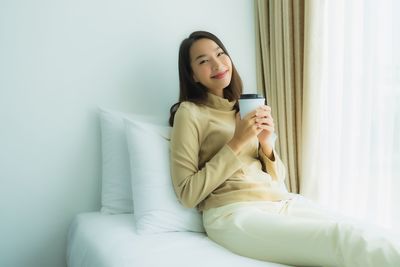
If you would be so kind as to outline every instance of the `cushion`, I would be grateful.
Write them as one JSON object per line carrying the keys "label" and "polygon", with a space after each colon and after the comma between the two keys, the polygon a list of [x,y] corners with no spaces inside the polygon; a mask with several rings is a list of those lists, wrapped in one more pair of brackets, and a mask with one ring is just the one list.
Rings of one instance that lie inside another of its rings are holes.
{"label": "cushion", "polygon": [[108,214],[133,213],[132,193],[130,177],[130,169],[129,156],[125,134],[124,118],[133,118],[138,120],[155,122],[160,120],[150,116],[132,114],[99,107],[99,111],[101,130],[102,164],[102,191],[101,198],[102,206],[101,211]]}
{"label": "cushion", "polygon": [[170,172],[169,139],[171,127],[165,126],[133,120],[126,119],[126,135],[129,149],[133,197],[134,209],[134,217],[138,234],[147,234],[176,231],[183,231],[204,232],[201,215],[196,209],[185,208],[178,200],[173,188]]}

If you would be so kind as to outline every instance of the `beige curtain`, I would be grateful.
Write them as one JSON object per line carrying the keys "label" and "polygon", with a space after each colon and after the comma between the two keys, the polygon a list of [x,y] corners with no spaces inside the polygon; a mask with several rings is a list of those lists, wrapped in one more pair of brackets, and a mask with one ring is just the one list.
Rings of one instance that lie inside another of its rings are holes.
{"label": "beige curtain", "polygon": [[304,39],[304,17],[305,5],[303,0],[255,0],[257,68],[257,84],[259,92],[267,97],[267,104],[271,106],[278,138],[276,142],[276,148],[287,168],[287,175],[286,184],[289,191],[296,193],[300,191],[301,144],[302,136],[303,75]]}

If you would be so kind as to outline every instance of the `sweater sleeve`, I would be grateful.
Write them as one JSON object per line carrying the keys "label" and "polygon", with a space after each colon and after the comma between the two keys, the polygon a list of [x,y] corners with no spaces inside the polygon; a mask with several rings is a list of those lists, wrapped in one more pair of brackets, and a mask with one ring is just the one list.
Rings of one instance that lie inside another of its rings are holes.
{"label": "sweater sleeve", "polygon": [[242,163],[227,144],[226,144],[208,161],[202,169],[199,169],[199,160],[200,144],[202,132],[201,122],[197,119],[193,111],[185,105],[181,104],[175,115],[171,138],[171,172],[174,189],[181,203],[186,207],[195,207],[227,179],[233,175],[236,171],[242,167]]}
{"label": "sweater sleeve", "polygon": [[274,149],[273,151],[274,157],[274,161],[273,161],[266,156],[261,147],[259,149],[259,157],[264,167],[266,172],[270,174],[273,180],[284,181],[286,170],[285,172],[285,167],[282,161]]}

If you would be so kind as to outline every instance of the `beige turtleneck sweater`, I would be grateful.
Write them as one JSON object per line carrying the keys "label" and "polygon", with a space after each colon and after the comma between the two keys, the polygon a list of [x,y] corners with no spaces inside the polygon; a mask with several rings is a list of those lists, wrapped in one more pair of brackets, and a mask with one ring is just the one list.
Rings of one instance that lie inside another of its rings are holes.
{"label": "beige turtleneck sweater", "polygon": [[171,173],[175,191],[182,204],[187,207],[197,207],[200,211],[240,201],[260,201],[265,200],[276,201],[290,198],[284,183],[285,167],[274,150],[275,161],[271,161],[261,150],[256,136],[237,156],[227,144],[233,136],[235,128],[235,110],[232,110],[235,103],[209,93],[206,105],[199,105],[189,102],[182,102],[175,115],[174,124],[171,136]]}

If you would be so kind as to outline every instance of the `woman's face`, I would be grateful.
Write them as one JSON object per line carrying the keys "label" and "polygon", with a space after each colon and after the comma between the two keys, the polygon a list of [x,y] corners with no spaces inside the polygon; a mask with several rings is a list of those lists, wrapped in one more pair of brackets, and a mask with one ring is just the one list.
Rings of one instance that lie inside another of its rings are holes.
{"label": "woman's face", "polygon": [[209,39],[200,39],[195,41],[190,49],[190,57],[194,80],[200,83],[207,88],[210,93],[223,97],[223,89],[230,84],[232,73],[232,63],[228,55],[213,41]]}

